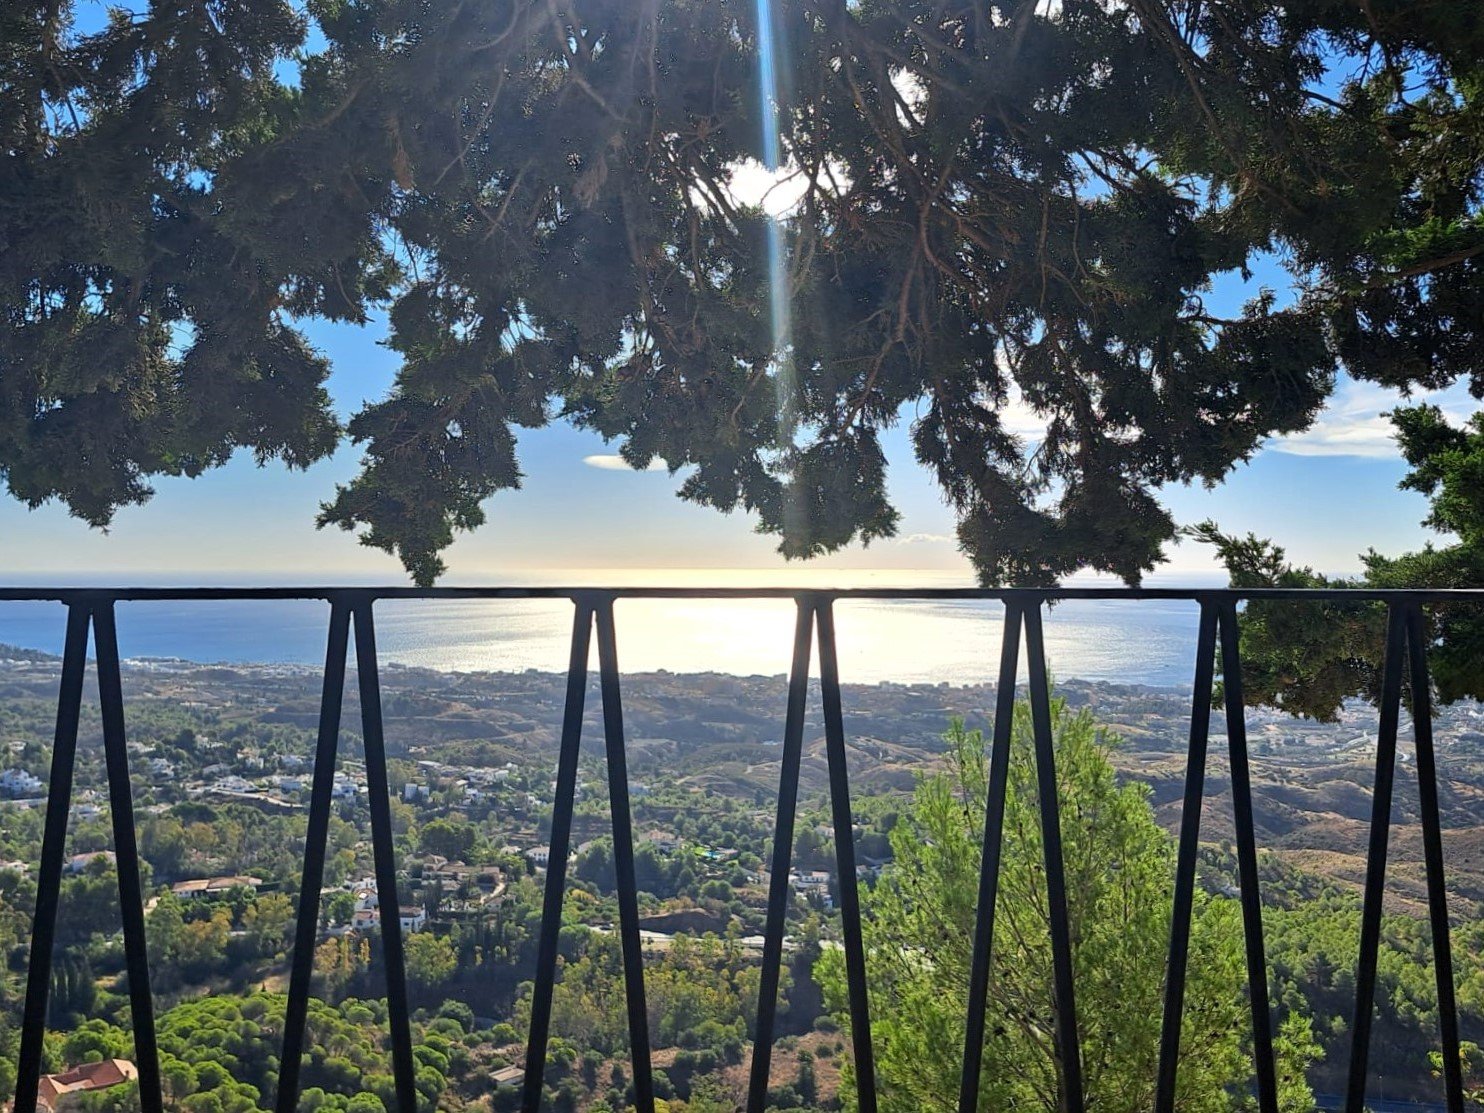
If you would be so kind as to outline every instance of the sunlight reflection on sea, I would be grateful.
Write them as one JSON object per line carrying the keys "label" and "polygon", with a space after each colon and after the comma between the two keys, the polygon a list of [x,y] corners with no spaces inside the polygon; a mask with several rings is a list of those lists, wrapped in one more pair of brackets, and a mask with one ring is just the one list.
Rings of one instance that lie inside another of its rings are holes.
{"label": "sunlight reflection on sea", "polygon": [[[836,623],[842,681],[849,683],[978,683],[993,680],[999,651],[1002,608],[996,602],[857,600],[838,603]],[[451,601],[386,601],[377,606],[377,634],[382,660],[411,666],[460,671],[565,670],[568,657],[573,608],[561,600]],[[629,600],[616,605],[619,658],[623,670],[777,675],[788,671],[795,609],[788,600]],[[327,607],[320,602],[128,603],[119,605],[120,649],[126,657],[178,658],[204,662],[275,662],[317,665],[323,661]],[[1197,616],[1195,604],[1181,602],[1069,601],[1053,607],[1045,620],[1050,670],[1058,677],[1178,687],[1189,683]],[[608,586],[666,584],[685,586],[957,586],[963,578],[941,573],[788,571],[779,573],[656,570],[646,573],[612,571],[541,577],[542,582]],[[56,604],[0,604],[0,642],[59,652],[64,614]]]}

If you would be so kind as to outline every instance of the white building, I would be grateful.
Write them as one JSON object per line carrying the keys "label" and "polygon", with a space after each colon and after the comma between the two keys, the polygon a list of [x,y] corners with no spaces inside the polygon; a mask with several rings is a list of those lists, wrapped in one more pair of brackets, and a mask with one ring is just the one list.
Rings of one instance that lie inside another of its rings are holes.
{"label": "white building", "polygon": [[403,933],[412,933],[421,931],[425,926],[427,921],[426,912],[423,907],[412,907],[404,906],[399,909],[399,922]]}
{"label": "white building", "polygon": [[828,887],[830,876],[829,871],[819,870],[812,871],[795,871],[790,874],[790,881],[794,888],[805,890]]}
{"label": "white building", "polygon": [[96,851],[88,853],[77,854],[70,857],[66,865],[66,872],[73,874],[80,874],[86,871],[91,863],[98,859],[102,859],[111,865],[115,865],[117,860],[114,851]]}
{"label": "white building", "polygon": [[10,794],[19,796],[32,795],[38,793],[44,788],[41,779],[17,767],[0,772],[0,791]]}
{"label": "white building", "polygon": [[[415,933],[423,930],[427,924],[426,910],[421,907],[404,906],[399,909],[398,921],[403,933]],[[358,908],[353,914],[350,928],[363,931],[379,926],[380,921],[379,909],[374,907],[366,908]]]}
{"label": "white building", "polygon": [[833,909],[833,901],[829,888],[831,876],[828,871],[814,870],[812,871],[794,871],[789,874],[790,885],[800,896],[817,898],[825,909]]}
{"label": "white building", "polygon": [[197,879],[178,882],[172,885],[172,893],[181,899],[192,899],[223,896],[235,888],[244,887],[255,891],[263,884],[260,878],[248,876],[225,876],[209,878]]}
{"label": "white building", "polygon": [[358,908],[353,914],[350,927],[356,930],[367,930],[379,925],[379,912],[375,909],[362,909]]}

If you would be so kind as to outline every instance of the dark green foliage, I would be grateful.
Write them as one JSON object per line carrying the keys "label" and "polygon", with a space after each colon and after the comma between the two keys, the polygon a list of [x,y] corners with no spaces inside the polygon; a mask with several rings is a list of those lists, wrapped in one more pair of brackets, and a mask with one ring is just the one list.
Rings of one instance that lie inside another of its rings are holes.
{"label": "dark green foliage", "polygon": [[[1097,723],[1090,708],[1076,711],[1054,698],[1050,714],[1062,838],[1084,1083],[1090,1106],[1129,1111],[1151,1106],[1159,1047],[1166,942],[1172,913],[1173,842],[1158,825],[1144,786],[1118,783],[1108,755],[1118,740]],[[985,738],[955,721],[946,737],[951,749],[944,769],[920,775],[910,806],[891,834],[895,858],[862,901],[880,1108],[891,1112],[953,1107],[959,1087],[975,924],[989,764]],[[1068,1087],[1061,1056],[1047,1035],[1057,1021],[1039,798],[1029,702],[1015,704],[1001,847],[994,944],[979,1099],[984,1108],[1055,1111],[1066,1107]],[[1251,1063],[1243,1032],[1241,924],[1235,902],[1202,894],[1194,906],[1178,1076],[1178,1107],[1222,1113],[1237,1106],[1232,1097],[1248,1088]],[[1278,1064],[1284,1080],[1279,1107],[1290,1113],[1314,1108],[1302,1075],[1312,1053],[1307,1018],[1295,1010],[1282,1017]],[[843,1027],[850,1025],[845,965],[840,950],[824,951],[815,970],[830,1010]],[[842,1096],[846,1110],[856,1110],[852,1065],[845,1064]]]}
{"label": "dark green foliage", "polygon": [[[166,1012],[158,1021],[162,1073],[168,1098],[193,1111],[212,1096],[222,1109],[248,1112],[256,1108],[270,1108],[276,1087],[285,998],[281,995],[256,994],[246,997],[207,998],[183,1003]],[[385,1047],[385,1006],[380,1002],[344,1001],[338,1009],[312,998],[310,1003],[306,1057],[299,1108],[307,1113],[370,1113],[396,1105]],[[445,1058],[430,1045],[439,1039],[430,1035],[413,1049],[418,1059],[417,1088],[430,1110],[447,1081],[428,1060]]]}
{"label": "dark green foliage", "polygon": [[64,953],[53,958],[48,1006],[54,1027],[65,1027],[69,1023],[92,1015],[97,995],[94,972],[84,951],[78,950]]}
{"label": "dark green foliage", "polygon": [[[1315,1018],[1314,1036],[1326,1054],[1310,1068],[1310,1079],[1317,1092],[1342,1092],[1348,1065],[1361,913],[1359,891],[1292,868],[1275,856],[1263,861],[1264,923],[1272,972],[1271,993],[1283,1008],[1307,1012]],[[1409,913],[1383,913],[1375,996],[1373,1062],[1385,1077],[1386,1096],[1436,1102],[1442,1083],[1428,1077],[1427,1058],[1439,1045],[1439,1017],[1431,935],[1425,918],[1415,909]],[[1466,1033],[1478,1028],[1484,1006],[1478,962],[1484,935],[1474,917],[1454,901],[1452,941],[1461,1029]],[[1207,863],[1226,884],[1236,880],[1234,855],[1208,853]]]}
{"label": "dark green foliage", "polygon": [[[1084,566],[1138,580],[1176,530],[1152,492],[1167,482],[1216,482],[1272,434],[1306,427],[1328,394],[1337,358],[1355,375],[1398,385],[1481,384],[1478,177],[1484,28],[1470,0],[1206,4],[933,0],[779,0],[782,161],[797,169],[804,196],[776,232],[727,188],[738,161],[760,158],[764,115],[753,8],[721,0],[431,3],[243,0],[116,13],[98,34],[73,34],[70,2],[31,2],[7,6],[0,35],[0,247],[0,477],[30,506],[56,497],[93,525],[148,497],[150,475],[196,475],[240,449],[302,467],[330,453],[341,436],[322,386],[327,367],[294,326],[309,315],[356,322],[385,307],[401,366],[394,391],[350,419],[365,465],[320,516],[399,556],[418,582],[433,581],[455,532],[481,525],[487,498],[520,482],[515,432],[561,416],[615,439],[629,462],[684,470],[683,497],[724,510],[749,509],[793,558],[893,533],[879,433],[912,405],[915,449],[960,517],[960,540],[984,582],[1044,583]],[[1286,309],[1265,293],[1230,320],[1206,311],[1209,282],[1271,249],[1283,251],[1305,293]],[[770,313],[768,244],[781,243],[791,316]],[[1003,415],[1018,400],[1047,425],[1033,453]],[[306,16],[323,32],[324,50],[303,55]]]}
{"label": "dark green foliage", "polygon": [[85,1091],[66,1096],[58,1105],[58,1113],[141,1113],[142,1108],[138,1081],[131,1081],[123,1084],[92,1092]]}
{"label": "dark green foliage", "polygon": [[795,1085],[801,1100],[800,1104],[807,1107],[812,1107],[818,1098],[818,1091],[812,1056],[808,1051],[800,1052],[798,1073]]}
{"label": "dark green foliage", "polygon": [[[6,166],[0,221],[0,291],[8,325],[0,334],[0,464],[12,495],[33,506],[57,497],[92,525],[107,525],[117,506],[146,500],[150,474],[193,475],[220,464],[239,446],[302,468],[331,451],[339,435],[321,383],[329,368],[287,321],[296,312],[358,318],[359,300],[371,292],[373,225],[349,212],[325,185],[354,180],[355,169],[328,151],[316,168],[303,139],[291,140],[293,120],[312,108],[313,94],[298,96],[275,80],[272,66],[302,40],[303,24],[286,2],[159,6],[142,19],[116,9],[104,31],[82,39],[69,33],[71,3],[8,4],[0,37],[0,154]],[[358,297],[325,293],[324,284],[347,285]]]}
{"label": "dark green foliage", "polygon": [[[1436,406],[1420,405],[1394,410],[1390,416],[1409,471],[1399,486],[1427,495],[1432,509],[1424,524],[1452,538],[1449,543],[1390,558],[1372,550],[1362,556],[1365,572],[1357,579],[1332,579],[1286,563],[1284,549],[1251,535],[1244,539],[1224,535],[1209,521],[1191,529],[1192,536],[1215,547],[1235,587],[1430,588],[1476,588],[1484,584],[1484,414],[1477,414],[1462,428],[1450,425]],[[1250,699],[1323,720],[1332,720],[1346,697],[1379,698],[1384,651],[1385,614],[1381,604],[1256,602],[1246,605],[1242,630],[1244,677]],[[1484,604],[1452,603],[1428,608],[1430,674],[1439,699],[1484,698]]]}
{"label": "dark green foliage", "polygon": [[422,828],[420,839],[423,851],[428,854],[438,855],[452,861],[468,861],[479,833],[471,824],[443,819],[435,819]]}
{"label": "dark green foliage", "polygon": [[[1252,703],[1265,704],[1324,721],[1333,721],[1344,700],[1356,694],[1378,699],[1381,682],[1380,652],[1386,624],[1384,608],[1371,603],[1261,601],[1246,603],[1241,622],[1241,649],[1244,696]],[[1356,587],[1354,580],[1328,577],[1287,564],[1285,550],[1257,537],[1235,538],[1220,533],[1213,522],[1204,522],[1189,530],[1194,539],[1213,545],[1230,575],[1231,586],[1239,588],[1275,587],[1297,589]]]}

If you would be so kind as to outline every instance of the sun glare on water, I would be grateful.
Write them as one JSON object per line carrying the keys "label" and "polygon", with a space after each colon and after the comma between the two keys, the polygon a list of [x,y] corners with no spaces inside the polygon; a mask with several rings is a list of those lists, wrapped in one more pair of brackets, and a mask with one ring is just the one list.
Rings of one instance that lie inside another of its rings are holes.
{"label": "sun glare on water", "polygon": [[[1003,609],[996,601],[841,600],[835,607],[840,672],[845,683],[986,683],[996,674]],[[635,599],[620,599],[615,607],[619,663],[625,673],[656,672],[779,675],[790,669],[796,610],[790,599]],[[407,664],[462,671],[564,670],[568,660],[573,608],[563,600],[387,602],[378,606],[378,625],[387,658]],[[1197,612],[1187,604],[1065,603],[1051,610],[1046,619],[1048,661],[1057,677],[1187,685]],[[713,569],[579,570],[541,575],[539,582],[600,587],[831,588],[936,588],[969,586],[962,573],[894,570],[846,570],[793,566],[776,569]],[[818,676],[817,654],[810,671]]]}

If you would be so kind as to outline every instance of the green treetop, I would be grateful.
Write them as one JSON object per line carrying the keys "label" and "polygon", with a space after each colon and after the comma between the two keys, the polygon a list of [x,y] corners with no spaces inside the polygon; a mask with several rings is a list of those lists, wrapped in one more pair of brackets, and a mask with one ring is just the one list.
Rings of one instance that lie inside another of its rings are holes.
{"label": "green treetop", "polygon": [[[1235,587],[1348,588],[1476,588],[1484,585],[1484,413],[1477,413],[1463,426],[1452,425],[1435,405],[1415,405],[1390,413],[1400,451],[1410,468],[1399,485],[1427,496],[1431,510],[1423,524],[1443,535],[1443,543],[1393,557],[1371,550],[1361,556],[1364,572],[1359,577],[1329,577],[1290,563],[1281,547],[1252,535],[1242,538],[1224,534],[1210,521],[1191,528],[1191,535],[1214,546]],[[1382,606],[1340,601],[1332,603],[1261,602],[1248,604],[1242,622],[1242,660],[1247,698],[1320,720],[1333,721],[1347,697],[1380,698],[1386,620]],[[1476,603],[1453,603],[1427,608],[1429,673],[1437,696],[1445,702],[1484,696],[1484,614]]]}
{"label": "green treetop", "polygon": [[[1157,825],[1143,785],[1118,785],[1107,754],[1115,741],[1097,727],[1089,710],[1075,712],[1058,699],[1051,704],[1084,1084],[1088,1108],[1129,1113],[1153,1107],[1175,862],[1170,838]],[[891,835],[894,860],[862,902],[880,1109],[902,1113],[957,1109],[989,767],[984,738],[957,723],[948,731],[947,769],[921,777],[911,803]],[[1029,707],[1020,703],[1014,721],[979,1102],[982,1109],[1061,1110],[1065,1081],[1053,1035],[1057,1026],[1042,843]],[[1252,1068],[1240,917],[1235,901],[1196,894],[1175,1107],[1187,1112],[1237,1110],[1249,1093]],[[1280,1106],[1289,1112],[1314,1108],[1303,1071],[1314,1051],[1305,1018],[1288,1016],[1279,1039]],[[847,1027],[849,1015],[843,957],[838,950],[825,952],[818,973],[832,1011]],[[841,1090],[852,1109],[853,1086]]]}

